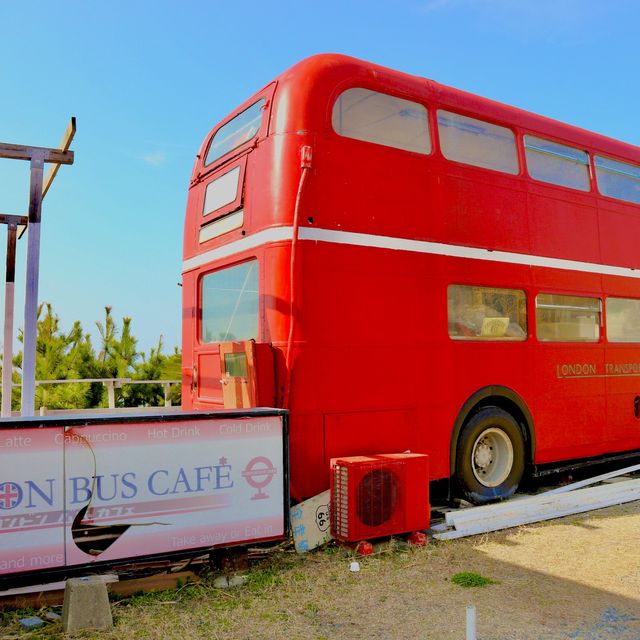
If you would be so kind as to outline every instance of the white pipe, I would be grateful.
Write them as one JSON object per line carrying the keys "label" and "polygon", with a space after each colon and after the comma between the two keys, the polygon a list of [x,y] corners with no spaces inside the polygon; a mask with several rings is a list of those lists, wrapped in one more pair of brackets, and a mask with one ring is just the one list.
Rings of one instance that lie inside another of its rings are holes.
{"label": "white pipe", "polygon": [[474,605],[468,605],[466,609],[466,640],[476,640],[476,609]]}

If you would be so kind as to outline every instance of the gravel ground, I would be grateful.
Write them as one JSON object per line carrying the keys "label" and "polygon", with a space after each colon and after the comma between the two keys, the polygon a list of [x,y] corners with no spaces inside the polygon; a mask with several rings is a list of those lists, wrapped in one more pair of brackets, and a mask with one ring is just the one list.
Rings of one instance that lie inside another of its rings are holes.
{"label": "gravel ground", "polygon": [[[388,545],[374,556],[360,559],[361,570],[355,574],[348,569],[352,558],[346,551],[334,547],[300,556],[284,551],[251,571],[247,585],[231,590],[214,589],[209,582],[159,594],[150,594],[114,603],[115,629],[109,633],[84,633],[76,637],[121,640],[132,638],[181,639],[193,638],[258,639],[464,639],[466,606],[473,603],[477,609],[479,640],[504,640],[599,639],[636,640],[640,639],[640,502],[636,502],[596,512],[467,539],[429,544],[426,548],[406,549],[398,545]],[[62,637],[59,623],[29,634],[19,630],[17,612],[0,616],[0,638]],[[451,581],[458,572],[475,572],[495,582],[484,587],[464,588]]]}

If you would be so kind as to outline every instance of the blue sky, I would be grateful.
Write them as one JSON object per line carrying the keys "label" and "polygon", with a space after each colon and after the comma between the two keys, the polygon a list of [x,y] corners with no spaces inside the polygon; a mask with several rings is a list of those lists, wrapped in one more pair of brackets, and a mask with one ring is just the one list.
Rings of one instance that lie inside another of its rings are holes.
{"label": "blue sky", "polygon": [[[183,222],[188,180],[196,151],[207,131],[233,108],[290,65],[311,54],[330,51],[347,54],[435,80],[640,145],[638,59],[640,36],[640,3],[634,0],[461,0],[277,2],[115,1],[107,2],[0,2],[0,141],[56,147],[71,115],[78,117],[74,166],[62,168],[43,206],[40,300],[51,302],[66,329],[78,318],[92,334],[106,304],[112,306],[115,317],[130,316],[141,347],[147,351],[163,333],[167,350],[180,343],[180,280]],[[21,213],[27,209],[28,163],[0,160],[0,212]],[[26,239],[19,242],[16,309],[16,326],[22,326]],[[5,231],[0,228],[0,250],[4,261]]]}

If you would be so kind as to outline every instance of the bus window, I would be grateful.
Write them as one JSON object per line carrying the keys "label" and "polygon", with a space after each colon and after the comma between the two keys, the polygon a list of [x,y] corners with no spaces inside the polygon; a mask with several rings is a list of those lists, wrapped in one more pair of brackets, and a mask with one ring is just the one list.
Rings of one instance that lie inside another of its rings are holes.
{"label": "bus window", "polygon": [[332,126],[339,135],[355,139],[423,154],[430,154],[431,146],[426,108],[418,103],[362,88],[353,88],[345,91],[337,98],[332,111]]}
{"label": "bus window", "polygon": [[448,302],[448,317],[449,337],[458,340],[524,340],[527,336],[526,296],[524,291],[519,290],[459,285],[450,285],[447,290]]}
{"label": "bus window", "polygon": [[244,263],[207,274],[202,278],[201,285],[202,314],[201,333],[201,341],[205,343],[257,339],[258,327],[258,264],[256,259]]}
{"label": "bus window", "polygon": [[589,341],[594,342],[599,340],[600,332],[601,300],[597,298],[592,298],[541,293],[536,297],[536,331],[538,339],[542,341]]}
{"label": "bus window", "polygon": [[254,138],[258,133],[265,103],[265,99],[261,99],[218,129],[212,138],[204,164],[206,166],[225,155],[229,152]]}
{"label": "bus window", "polygon": [[529,135],[524,135],[524,141],[528,173],[534,179],[583,191],[590,191],[589,157],[587,152]]}
{"label": "bus window", "polygon": [[611,298],[606,299],[606,325],[607,337],[610,342],[640,342],[640,300],[636,299],[631,299]]}
{"label": "bus window", "polygon": [[595,156],[595,162],[597,182],[600,193],[613,198],[640,204],[640,166],[638,166],[614,160],[600,156]]}
{"label": "bus window", "polygon": [[519,167],[514,133],[510,129],[472,118],[449,112],[438,110],[438,129],[442,153],[447,159],[515,175],[519,173]]}
{"label": "bus window", "polygon": [[212,181],[207,185],[205,193],[205,198],[203,206],[203,217],[221,208],[234,202],[237,197],[239,185],[240,167],[236,167]]}

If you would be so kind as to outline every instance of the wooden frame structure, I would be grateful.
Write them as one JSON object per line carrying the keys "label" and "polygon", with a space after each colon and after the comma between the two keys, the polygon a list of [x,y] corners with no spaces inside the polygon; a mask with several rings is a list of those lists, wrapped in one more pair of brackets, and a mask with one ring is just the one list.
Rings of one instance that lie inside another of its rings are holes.
{"label": "wooden frame structure", "polygon": [[[69,149],[76,131],[76,119],[72,116],[58,149],[11,144],[0,142],[0,158],[30,161],[30,187],[28,212],[27,216],[0,214],[0,223],[7,225],[7,251],[5,289],[5,304],[1,417],[10,417],[11,413],[14,303],[16,244],[18,236],[18,227],[28,228],[26,288],[23,357],[23,376],[21,404],[22,416],[33,416],[35,407],[35,364],[37,329],[37,316],[42,202],[52,183],[61,164],[73,164],[74,154]],[[45,177],[44,172],[45,162],[51,165]]]}

